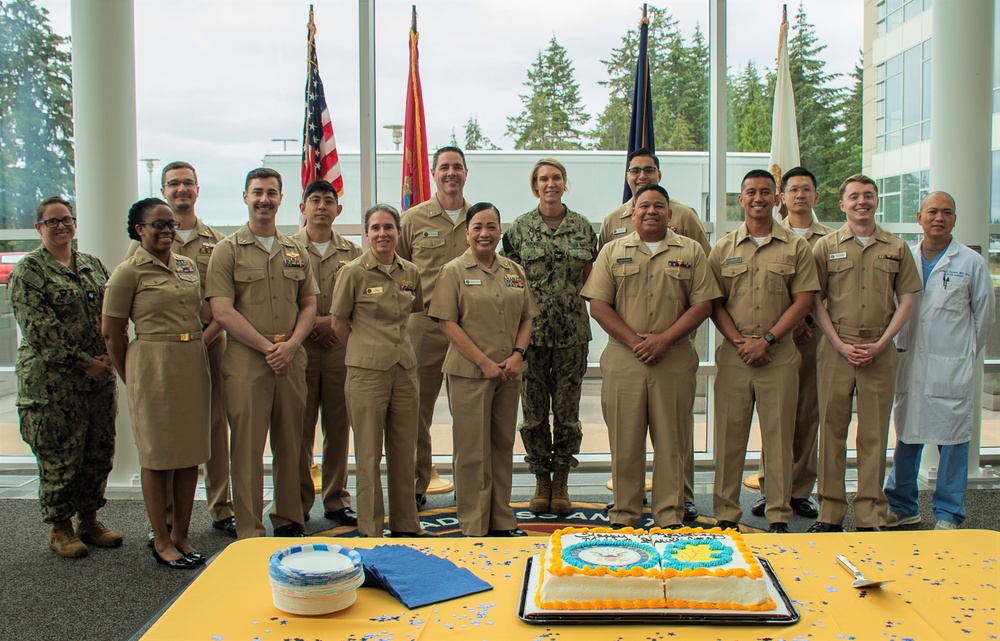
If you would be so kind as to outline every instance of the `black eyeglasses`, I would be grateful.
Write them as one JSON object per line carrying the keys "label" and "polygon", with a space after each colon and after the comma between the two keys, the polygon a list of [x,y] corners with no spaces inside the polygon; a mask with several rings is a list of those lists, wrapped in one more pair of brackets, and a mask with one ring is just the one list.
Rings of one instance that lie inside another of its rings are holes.
{"label": "black eyeglasses", "polygon": [[627,170],[628,173],[633,176],[637,176],[643,173],[649,176],[655,175],[658,170],[655,166],[647,166],[645,167],[632,167]]}
{"label": "black eyeglasses", "polygon": [[75,226],[76,218],[72,216],[67,216],[62,218],[52,218],[38,221],[39,224],[43,224],[50,228],[55,228],[62,224],[67,227],[71,227]]}
{"label": "black eyeglasses", "polygon": [[182,186],[189,188],[195,187],[198,183],[196,181],[188,179],[189,180],[171,180],[164,183],[164,187],[175,188]]}
{"label": "black eyeglasses", "polygon": [[148,225],[159,231],[161,231],[168,227],[172,230],[178,230],[180,223],[176,221],[158,220],[136,223],[139,225]]}

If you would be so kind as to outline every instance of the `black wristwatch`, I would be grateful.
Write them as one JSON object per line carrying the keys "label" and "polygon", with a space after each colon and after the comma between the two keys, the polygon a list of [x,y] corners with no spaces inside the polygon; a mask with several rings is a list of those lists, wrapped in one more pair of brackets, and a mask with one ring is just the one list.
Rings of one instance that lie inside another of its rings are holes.
{"label": "black wristwatch", "polygon": [[769,331],[764,333],[762,337],[768,344],[769,346],[773,346],[776,342],[775,336]]}
{"label": "black wristwatch", "polygon": [[526,350],[518,347],[515,347],[513,350],[514,353],[518,353],[522,356],[522,361],[526,361]]}

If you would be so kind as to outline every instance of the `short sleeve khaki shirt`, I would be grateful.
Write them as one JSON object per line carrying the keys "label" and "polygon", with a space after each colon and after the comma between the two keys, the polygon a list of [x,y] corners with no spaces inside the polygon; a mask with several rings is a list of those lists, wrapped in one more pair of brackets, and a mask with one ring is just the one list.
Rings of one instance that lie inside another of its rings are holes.
{"label": "short sleeve khaki shirt", "polygon": [[166,265],[141,247],[134,254],[115,269],[107,284],[104,301],[103,314],[117,318],[130,319],[134,322],[137,335],[181,334],[198,332],[202,329],[200,310],[203,303],[201,293],[200,280],[195,261],[178,254],[172,254]]}
{"label": "short sleeve khaki shirt", "polygon": [[407,370],[415,366],[416,360],[407,330],[409,314],[424,310],[420,272],[414,264],[396,256],[391,275],[385,272],[371,250],[367,250],[362,256],[348,264],[338,273],[330,313],[348,319],[352,329],[346,346],[345,365],[383,371],[398,363]]}
{"label": "short sleeve khaki shirt", "polygon": [[425,309],[429,309],[440,270],[444,265],[463,254],[468,247],[466,236],[466,214],[471,205],[467,201],[463,201],[463,207],[454,222],[441,205],[436,196],[409,209],[402,214],[399,243],[395,251],[400,257],[415,264],[420,271],[423,289]]}
{"label": "short sleeve khaki shirt", "polygon": [[867,342],[880,337],[888,325],[896,309],[895,295],[913,293],[922,290],[921,279],[908,246],[903,240],[877,226],[867,244],[862,247],[847,223],[839,229],[823,238],[813,247],[817,267],[821,295],[825,296],[827,310],[838,334],[847,343]]}
{"label": "short sleeve khaki shirt", "polygon": [[[706,256],[712,251],[701,222],[694,209],[678,201],[670,200],[670,206],[672,213],[669,228],[678,234],[696,241],[703,249]],[[631,217],[634,203],[634,199],[625,203],[608,214],[603,220],[599,236],[599,249],[603,247],[613,240],[623,238],[635,231],[635,225]]]}
{"label": "short sleeve khaki shirt", "polygon": [[[722,297],[722,292],[708,266],[707,257],[699,244],[668,229],[666,236],[654,252],[650,253],[648,246],[634,232],[605,246],[601,251],[582,293],[586,299],[604,301],[612,307],[626,325],[637,333],[660,333],[672,326],[692,305]],[[618,342],[610,336],[609,341]]]}
{"label": "short sleeve khaki shirt", "polygon": [[319,290],[316,312],[318,316],[330,316],[330,309],[336,277],[339,270],[356,258],[362,255],[362,250],[354,243],[344,238],[334,230],[329,245],[326,249],[325,255],[321,255],[318,249],[313,245],[305,228],[291,237],[297,241],[306,249]]}
{"label": "short sleeve khaki shirt", "polygon": [[[493,361],[500,362],[512,354],[518,329],[522,322],[538,315],[539,310],[530,291],[523,269],[511,260],[497,255],[493,267],[487,270],[469,249],[462,256],[447,264],[440,272],[436,297],[428,309],[429,317],[456,322],[481,351]],[[482,370],[450,345],[442,369],[444,373],[470,378],[484,378]]]}
{"label": "short sleeve khaki shirt", "polygon": [[[835,230],[822,224],[815,220],[813,220],[811,225],[801,237],[807,241],[812,249],[820,239],[834,231]],[[789,223],[789,219],[787,218],[781,223],[785,228],[795,232],[794,228]]]}
{"label": "short sleeve khaki shirt", "polygon": [[262,335],[269,339],[277,335],[291,336],[298,317],[300,300],[318,294],[318,289],[305,248],[291,237],[278,233],[269,253],[252,233],[248,225],[244,225],[238,231],[219,242],[212,253],[205,293],[207,299],[217,296],[232,299],[236,310]]}
{"label": "short sleeve khaki shirt", "polygon": [[750,236],[745,223],[719,241],[713,249],[709,258],[710,266],[723,291],[726,308],[742,336],[761,336],[772,328],[792,303],[792,295],[801,292],[814,292],[820,289],[808,242],[776,221],[772,221],[771,234],[758,246]]}

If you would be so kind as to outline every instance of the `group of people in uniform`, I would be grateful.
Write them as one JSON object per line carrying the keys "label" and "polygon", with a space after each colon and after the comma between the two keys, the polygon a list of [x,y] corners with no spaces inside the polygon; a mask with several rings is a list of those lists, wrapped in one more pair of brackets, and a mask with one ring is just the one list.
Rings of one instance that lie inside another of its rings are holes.
{"label": "group of people in uniform", "polygon": [[[558,159],[536,161],[529,182],[539,205],[502,228],[500,209],[487,201],[472,205],[463,197],[468,170],[462,149],[444,146],[433,155],[434,197],[404,212],[380,203],[364,213],[365,251],[332,229],[342,209],[334,186],[320,179],[306,186],[299,208],[306,224],[294,237],[279,232],[274,221],[282,200],[281,175],[263,167],[248,172],[243,196],[250,220],[227,238],[197,219],[197,171],[186,161],[162,169],[162,199],[141,199],[128,212],[129,254],[111,275],[98,259],[71,248],[76,223],[68,200],[47,197],[38,207],[36,227],[43,242],[11,271],[8,292],[23,338],[17,357],[21,433],[38,458],[41,508],[55,553],[72,559],[87,555],[87,545],[119,546],[123,537],[97,520],[114,453],[115,371],[124,381],[139,455],[153,557],[168,567],[187,570],[205,562],[187,540],[199,464],[205,464],[208,505],[215,529],[242,538],[264,535],[263,453],[270,440],[274,494],[270,518],[275,536],[304,536],[315,494],[311,473],[316,422],[323,428],[322,497],[325,518],[375,538],[385,534],[381,457],[386,455],[389,535],[428,537],[419,520],[431,475],[430,426],[443,379],[451,411],[457,513],[463,535],[523,536],[510,505],[514,438],[519,430],[536,487],[529,508],[535,514],[571,512],[568,477],[583,439],[579,408],[590,334],[588,311],[610,337],[601,359],[601,403],[609,435],[614,499],[607,512],[613,527],[639,526],[644,510],[647,436],[654,447],[651,514],[655,525],[671,529],[699,515],[693,501],[693,412],[698,364],[693,336],[708,317],[723,337],[716,349],[714,514],[720,526],[737,528],[742,515],[739,497],[753,412],[761,417],[761,499],[752,509],[775,532],[787,532],[792,513],[818,519],[809,532],[840,531],[848,507],[845,488],[847,433],[857,397],[858,489],[853,508],[860,531],[917,523],[916,476],[923,444],[938,444],[943,459],[933,503],[938,528],[963,523],[974,362],[993,324],[993,286],[984,259],[953,240],[955,200],[943,191],[927,195],[918,214],[925,240],[913,248],[876,225],[877,185],[865,175],[850,175],[840,187],[840,206],[848,221],[836,231],[818,223],[811,211],[818,198],[816,176],[800,166],[784,173],[778,185],[769,171],[751,170],[740,185],[744,224],[710,247],[695,210],[668,197],[655,153],[642,148],[628,155],[625,177],[634,197],[606,216],[599,232],[563,203],[569,175]],[[357,512],[347,489],[348,429],[354,432]],[[895,397],[896,464],[884,485],[889,422]],[[819,509],[810,499],[818,478]]]}

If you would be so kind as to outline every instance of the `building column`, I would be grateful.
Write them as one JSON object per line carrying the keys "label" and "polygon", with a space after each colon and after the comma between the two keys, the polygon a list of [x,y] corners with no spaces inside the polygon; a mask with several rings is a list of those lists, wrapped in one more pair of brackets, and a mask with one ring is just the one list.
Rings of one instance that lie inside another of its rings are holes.
{"label": "building column", "polygon": [[[95,255],[111,270],[120,263],[126,252],[128,240],[125,230],[128,209],[137,199],[138,180],[135,93],[134,16],[133,0],[71,1],[71,16],[75,165],[79,247],[81,251]],[[119,381],[119,406],[114,469],[108,485],[131,485],[140,469],[123,387]]]}
{"label": "building column", "polygon": [[[932,12],[932,37],[930,175],[932,190],[943,190],[955,196],[957,219],[953,237],[960,243],[981,247],[985,258],[989,243],[992,112],[992,70],[994,43],[994,2],[989,0],[960,3],[935,3]],[[977,363],[973,394],[974,402],[973,427],[969,453],[970,478],[980,478],[979,455],[981,440],[982,356]],[[925,480],[938,463],[937,448],[925,448],[920,474]]]}

